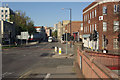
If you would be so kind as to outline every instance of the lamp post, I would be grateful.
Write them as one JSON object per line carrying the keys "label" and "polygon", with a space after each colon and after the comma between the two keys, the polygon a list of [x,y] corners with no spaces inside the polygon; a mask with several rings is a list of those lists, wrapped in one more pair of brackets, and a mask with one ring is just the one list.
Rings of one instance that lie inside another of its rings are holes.
{"label": "lamp post", "polygon": [[[72,9],[70,8],[62,8],[63,11],[65,9],[70,11],[70,36],[72,34],[71,31],[72,31],[71,26],[71,25],[72,13],[71,15],[72,11]],[[72,45],[71,43],[71,39],[70,41],[70,49]]]}
{"label": "lamp post", "polygon": [[71,12],[72,14],[72,9],[70,8],[62,8],[62,10],[66,10],[65,9],[70,11],[70,35],[71,33],[72,28],[71,30],[71,24],[72,16]]}

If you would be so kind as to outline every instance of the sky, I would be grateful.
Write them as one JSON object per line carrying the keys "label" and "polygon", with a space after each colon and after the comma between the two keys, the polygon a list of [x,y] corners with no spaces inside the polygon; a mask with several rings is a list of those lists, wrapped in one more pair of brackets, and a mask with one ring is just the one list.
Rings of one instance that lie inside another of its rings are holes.
{"label": "sky", "polygon": [[63,9],[61,8],[71,8],[72,10],[72,21],[82,21],[82,12],[84,8],[88,6],[91,2],[4,2],[1,4],[8,4],[8,5],[13,11],[20,10],[26,13],[26,16],[28,16],[34,21],[34,25],[37,26],[44,26],[53,27],[54,25],[55,24],[59,22],[60,21],[65,20],[69,20],[69,15],[70,17],[69,13],[70,14],[68,9],[61,10]]}

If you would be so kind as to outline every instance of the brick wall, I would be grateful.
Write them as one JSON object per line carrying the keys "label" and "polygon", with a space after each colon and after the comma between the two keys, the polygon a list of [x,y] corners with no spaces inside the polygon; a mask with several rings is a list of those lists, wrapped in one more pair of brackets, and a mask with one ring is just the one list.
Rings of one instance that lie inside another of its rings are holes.
{"label": "brick wall", "polygon": [[106,79],[110,78],[108,79],[113,78],[115,78],[113,79],[118,78],[118,75],[117,74],[113,72],[105,66],[97,61],[96,60],[94,57],[92,57],[86,53],[85,52],[81,52],[78,48],[77,53],[77,58],[79,66],[81,65],[80,62],[80,55],[82,58],[82,69],[81,69],[83,74],[85,77],[86,78],[91,78],[92,79],[97,78],[101,79],[99,78],[108,78]]}

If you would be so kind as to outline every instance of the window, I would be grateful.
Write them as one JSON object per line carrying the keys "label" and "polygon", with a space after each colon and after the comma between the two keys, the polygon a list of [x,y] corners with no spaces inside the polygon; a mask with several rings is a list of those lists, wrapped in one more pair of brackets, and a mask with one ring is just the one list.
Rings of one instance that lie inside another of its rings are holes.
{"label": "window", "polygon": [[90,20],[91,18],[91,11],[90,13]]}
{"label": "window", "polygon": [[87,25],[86,27],[86,33],[87,31]]}
{"label": "window", "polygon": [[3,10],[0,11],[3,12]]}
{"label": "window", "polygon": [[103,8],[103,14],[107,14],[107,7],[105,5]]}
{"label": "window", "polygon": [[114,13],[119,12],[119,5],[114,5]]}
{"label": "window", "polygon": [[85,20],[85,15],[84,17],[84,22]]}
{"label": "window", "polygon": [[88,21],[89,19],[89,13],[88,15]]}
{"label": "window", "polygon": [[88,26],[88,33],[89,31],[89,24]]}
{"label": "window", "polygon": [[103,31],[107,31],[107,22],[103,22]]}
{"label": "window", "polygon": [[118,40],[117,39],[113,39],[113,48],[115,49],[119,49]]}
{"label": "window", "polygon": [[83,31],[83,23],[81,23],[81,31]]}
{"label": "window", "polygon": [[94,31],[94,25],[92,25],[92,31]]}
{"label": "window", "polygon": [[4,15],[0,15],[3,17],[4,17]]}
{"label": "window", "polygon": [[4,11],[7,12],[7,10]]}
{"label": "window", "polygon": [[6,16],[7,18],[7,15]]}
{"label": "window", "polygon": [[96,16],[96,8],[95,10],[95,18]]}
{"label": "window", "polygon": [[92,13],[92,18],[94,18],[94,10]]}
{"label": "window", "polygon": [[90,26],[90,33],[91,31],[91,24]]}
{"label": "window", "polygon": [[113,26],[114,31],[119,31],[119,21],[114,21],[114,28]]}
{"label": "window", "polygon": [[95,23],[95,29],[97,32],[97,27]]}

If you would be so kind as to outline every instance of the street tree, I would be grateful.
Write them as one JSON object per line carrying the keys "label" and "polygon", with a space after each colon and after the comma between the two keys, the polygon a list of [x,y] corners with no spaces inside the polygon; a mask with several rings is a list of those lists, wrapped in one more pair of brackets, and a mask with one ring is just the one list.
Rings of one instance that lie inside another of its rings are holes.
{"label": "street tree", "polygon": [[10,21],[12,21],[15,25],[17,35],[18,34],[19,34],[23,31],[27,31],[31,34],[37,31],[34,29],[34,23],[31,19],[30,17],[26,16],[25,12],[20,11],[16,11],[14,15],[10,15]]}

